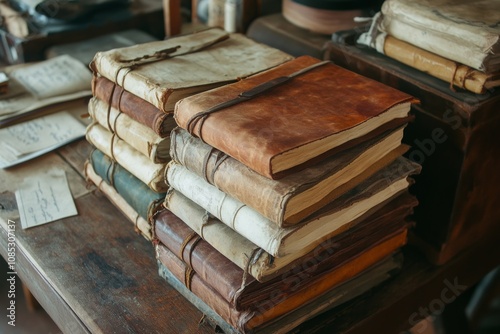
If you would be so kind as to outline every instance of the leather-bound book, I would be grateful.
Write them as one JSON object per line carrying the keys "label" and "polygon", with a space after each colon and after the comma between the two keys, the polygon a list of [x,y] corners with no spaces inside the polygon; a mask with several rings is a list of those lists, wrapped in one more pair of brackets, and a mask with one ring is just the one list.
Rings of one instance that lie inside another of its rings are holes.
{"label": "leather-bound book", "polygon": [[[392,277],[396,276],[402,267],[403,257],[401,253],[397,252],[378,263],[357,276],[311,300],[305,304],[281,316],[278,316],[252,329],[251,333],[290,333],[295,328],[306,321],[320,314],[343,304],[367,292]],[[159,274],[163,278],[182,295],[196,307],[205,315],[205,319],[215,329],[221,329],[227,334],[232,334],[241,333],[245,331],[238,330],[229,323],[230,319],[225,319],[214,310],[219,308],[208,306],[220,304],[224,305],[225,301],[218,295],[205,286],[195,291],[187,288],[184,284],[182,279],[178,279],[167,267],[161,260],[158,260]],[[203,300],[196,292],[206,292],[204,296],[209,295],[213,298],[209,300]],[[240,312],[240,318],[246,317],[246,313]],[[162,250],[166,249],[159,246]]]}
{"label": "leather-bound book", "polygon": [[[285,276],[291,276],[303,271],[308,272],[308,276],[317,274],[330,267],[337,266],[348,253],[370,247],[402,232],[409,225],[406,221],[416,203],[415,198],[407,193],[393,200],[362,222],[336,237],[326,240],[317,248],[305,255],[283,266],[280,258],[274,258],[256,247],[238,246],[238,242],[241,238],[236,233],[226,233],[221,235],[211,234],[204,234],[205,240],[178,217],[168,210],[158,211],[153,220],[156,238],[178,257],[188,262],[192,269],[202,276],[204,280],[210,283],[227,301],[232,303],[238,310],[265,298],[265,290],[270,295],[274,288],[279,286],[279,282]],[[260,266],[258,274],[265,274],[268,276],[258,276],[254,274],[256,266]],[[222,224],[211,220],[210,224]],[[221,270],[225,275],[220,276]],[[313,264],[304,266],[305,263]]]}
{"label": "leather-bound book", "polygon": [[379,25],[380,29],[387,34],[425,50],[489,74],[495,73],[500,70],[500,61],[499,57],[500,45],[500,3],[496,1],[483,1],[479,0],[463,1],[433,0],[386,0],[383,4],[381,10],[383,17]]}
{"label": "leather-bound book", "polygon": [[178,102],[174,113],[177,124],[192,134],[203,139],[206,143],[233,157],[258,173],[269,178],[278,178],[323,159],[327,156],[356,145],[390,129],[394,129],[408,122],[410,106],[416,100],[409,95],[330,63],[308,56],[302,56],[267,71],[225,86],[185,98]]}
{"label": "leather-bound book", "polygon": [[175,121],[171,113],[164,113],[152,104],[125,90],[108,79],[101,76],[93,76],[92,81],[92,92],[93,96],[105,102],[112,107],[140,123],[152,129],[155,133],[161,137],[168,137],[171,131],[176,125]]}
{"label": "leather-bound book", "polygon": [[[263,326],[276,319],[296,310],[335,288],[362,274],[391,255],[399,250],[406,241],[406,232],[398,235],[353,255],[340,265],[325,271],[319,275],[311,276],[306,272],[302,272],[303,276],[310,277],[308,284],[300,287],[296,284],[302,280],[300,274],[294,275],[285,275],[280,281],[283,286],[288,286],[289,291],[282,294],[273,294],[260,302],[241,310],[237,310],[232,304],[228,302],[215,290],[202,277],[161,243],[155,245],[157,259],[181,282],[233,327],[242,332],[248,332]],[[218,275],[222,277],[226,273],[221,270]]]}
{"label": "leather-bound book", "polygon": [[117,163],[113,163],[106,155],[96,149],[91,154],[84,167],[84,172],[88,180],[94,184],[135,226],[136,228],[146,239],[151,240],[153,233],[149,222],[153,215],[160,206],[166,194],[153,192],[147,185],[132,175]]}
{"label": "leather-bound book", "polygon": [[[205,210],[181,194],[175,191],[169,194],[169,206],[172,210],[174,219],[178,218],[204,240],[240,268],[247,271],[251,276],[261,282],[265,282],[283,273],[298,262],[301,257],[311,253],[316,254],[335,248],[335,244],[331,242],[335,238],[327,236],[319,240],[319,245],[309,252],[296,252],[280,257],[274,257],[244,237],[216,218],[208,215]],[[366,220],[376,225],[378,221],[390,219],[394,221],[402,220],[410,215],[416,204],[415,198],[409,199],[404,196],[397,196],[396,198],[373,212]],[[168,226],[170,216],[166,214],[161,214],[157,217],[156,222],[164,221]],[[349,223],[349,228],[353,228],[364,221],[362,216]]]}
{"label": "leather-bound book", "polygon": [[154,163],[165,163],[170,161],[170,137],[163,138],[159,136],[150,128],[136,121],[127,115],[110,106],[106,102],[94,97],[89,100],[88,110],[89,116],[107,130],[114,134],[128,144],[133,148],[147,157]]}
{"label": "leather-bound book", "polygon": [[400,143],[403,137],[403,127],[363,143],[326,159],[299,172],[291,174],[279,180],[269,179],[255,172],[235,159],[204,143],[198,138],[191,135],[185,130],[178,127],[171,132],[171,158],[216,187],[220,190],[252,208],[270,220],[284,227],[296,224],[305,218],[391,163],[408,150],[408,146]]}
{"label": "leather-bound book", "polygon": [[87,127],[86,134],[86,138],[88,142],[107,156],[115,161],[134,176],[140,180],[152,190],[158,193],[162,193],[167,191],[168,187],[164,179],[164,175],[166,163],[155,163],[146,156],[118,137],[113,133],[101,126],[98,122],[95,121]]}
{"label": "leather-bound book", "polygon": [[168,183],[173,189],[167,194],[164,204],[168,209],[177,215],[179,211],[186,211],[186,202],[182,197],[189,199],[204,209],[209,213],[273,256],[281,257],[293,254],[305,254],[320,244],[322,240],[337,235],[346,230],[359,219],[364,219],[389,201],[408,189],[411,181],[410,175],[418,173],[421,167],[400,156],[394,163],[381,170],[365,181],[330,203],[297,225],[284,228],[264,217],[254,210],[219,190],[174,161],[168,164],[167,179]]}
{"label": "leather-bound book", "polygon": [[229,83],[273,67],[292,59],[291,56],[277,49],[256,42],[241,34],[229,34],[218,28],[213,28],[198,32],[153,42],[96,53],[90,65],[95,75],[105,77],[125,90],[150,103],[162,111],[167,113],[173,111],[175,103],[181,98]]}

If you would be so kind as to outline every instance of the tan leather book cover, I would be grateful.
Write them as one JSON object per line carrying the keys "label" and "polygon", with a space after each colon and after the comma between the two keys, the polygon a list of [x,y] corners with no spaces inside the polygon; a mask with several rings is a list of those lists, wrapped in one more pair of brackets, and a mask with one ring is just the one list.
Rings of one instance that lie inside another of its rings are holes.
{"label": "tan leather book cover", "polygon": [[172,143],[170,152],[172,159],[178,162],[222,191],[251,207],[276,224],[283,227],[297,224],[308,216],[328,203],[365,180],[379,170],[388,165],[407,151],[408,146],[401,144],[404,129],[400,128],[330,157],[299,172],[288,175],[278,180],[269,179],[257,173],[235,159],[204,143],[198,138],[190,135],[186,130],[179,127],[172,131],[170,139]]}
{"label": "tan leather book cover", "polygon": [[[166,246],[169,250],[196,272],[230,303],[239,310],[258,304],[278,293],[286,293],[286,287],[282,283],[284,277],[297,282],[296,288],[307,284],[309,280],[325,271],[339,266],[348,258],[390,238],[409,226],[405,220],[411,212],[416,203],[415,198],[407,193],[398,197],[357,225],[336,237],[327,240],[319,247],[283,268],[280,273],[271,280],[261,282],[245,274],[246,268],[240,268],[230,259],[226,257],[207,241],[202,239],[179,218],[167,210],[158,213],[154,221],[155,235],[159,242]],[[216,245],[219,249],[225,247],[223,240]],[[251,257],[241,248],[242,252],[239,256]],[[269,261],[266,265],[270,268],[275,265]],[[301,275],[301,271],[307,272],[307,276]],[[315,263],[310,268],[306,263]]]}
{"label": "tan leather book cover", "polygon": [[209,144],[246,165],[258,173],[269,178],[279,178],[284,174],[304,167],[338,151],[352,147],[389,129],[393,129],[407,122],[411,103],[417,101],[409,95],[330,63],[323,63],[314,57],[302,56],[269,70],[238,82],[185,98],[178,102],[174,113],[177,124]]}

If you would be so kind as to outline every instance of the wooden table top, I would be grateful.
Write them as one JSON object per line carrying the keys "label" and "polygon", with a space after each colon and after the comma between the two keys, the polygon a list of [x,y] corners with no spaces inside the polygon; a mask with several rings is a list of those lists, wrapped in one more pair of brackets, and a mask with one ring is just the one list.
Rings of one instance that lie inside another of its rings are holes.
{"label": "wooden table top", "polygon": [[[9,218],[16,222],[16,268],[18,275],[59,327],[66,333],[214,333],[213,329],[206,323],[199,323],[202,314],[159,276],[152,243],[136,233],[131,222],[100,193],[92,186],[88,186],[83,175],[83,164],[91,149],[86,140],[82,140],[15,168],[0,171],[0,252],[7,260],[7,223]],[[404,248],[405,264],[401,273],[381,286],[343,306],[319,316],[302,325],[294,332],[301,333],[333,332],[340,333],[361,333],[374,332],[397,333],[409,327],[420,307],[428,307],[437,298],[441,298],[443,290],[453,283],[461,287],[474,285],[490,270],[500,263],[500,247],[495,247],[498,240],[486,241],[444,266],[434,267],[428,263],[422,255],[410,247]],[[14,193],[17,186],[28,174],[54,166],[65,170],[79,215],[25,230],[21,229]]]}

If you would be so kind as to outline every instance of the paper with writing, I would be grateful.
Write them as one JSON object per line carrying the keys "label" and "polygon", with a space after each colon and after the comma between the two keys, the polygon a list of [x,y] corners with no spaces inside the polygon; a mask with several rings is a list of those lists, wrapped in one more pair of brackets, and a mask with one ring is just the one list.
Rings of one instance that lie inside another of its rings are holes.
{"label": "paper with writing", "polygon": [[42,99],[63,95],[79,91],[88,89],[92,79],[90,70],[86,68],[84,64],[77,60],[67,55],[63,55],[29,66],[22,67],[11,72],[10,77],[15,79],[37,98]]}
{"label": "paper with writing", "polygon": [[35,157],[57,148],[77,139],[82,138],[85,134],[85,126],[68,112],[60,112],[36,119],[11,126],[0,130],[0,168],[6,168]]}
{"label": "paper with writing", "polygon": [[26,180],[21,187],[15,193],[16,201],[18,206],[22,228],[24,229],[36,226],[67,217],[73,216],[78,214],[67,180],[65,171],[57,169],[52,169],[47,172],[32,176]]}

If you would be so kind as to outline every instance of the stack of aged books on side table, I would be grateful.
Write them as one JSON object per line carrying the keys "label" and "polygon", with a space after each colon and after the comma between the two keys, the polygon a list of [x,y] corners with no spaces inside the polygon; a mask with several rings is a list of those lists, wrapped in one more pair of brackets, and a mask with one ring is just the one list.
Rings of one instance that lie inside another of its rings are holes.
{"label": "stack of aged books on side table", "polygon": [[392,86],[418,98],[422,103],[412,107],[416,120],[409,125],[403,141],[412,147],[406,156],[422,165],[422,172],[417,178],[413,191],[420,202],[415,212],[416,225],[411,239],[426,252],[432,262],[442,264],[452,259],[459,253],[487,238],[498,236],[500,216],[500,198],[497,185],[500,181],[497,171],[500,166],[499,139],[500,118],[498,112],[500,105],[500,95],[497,87],[500,83],[499,39],[500,1],[475,1],[452,3],[448,1],[408,0],[386,0],[368,32],[348,31],[336,33],[329,48],[329,58],[339,65]]}
{"label": "stack of aged books on side table", "polygon": [[[94,97],[88,108],[95,121],[87,130],[87,139],[97,147],[86,166],[86,175],[116,202],[119,197],[131,208],[131,221],[143,220],[144,234],[151,239],[156,251],[160,275],[203,312],[208,320],[228,333],[288,331],[314,316],[359,295],[394,275],[401,268],[402,258],[399,250],[407,242],[408,218],[418,201],[407,192],[413,175],[419,173],[420,166],[401,156],[409,149],[402,142],[404,128],[411,119],[410,106],[416,100],[411,96],[327,62],[308,56],[295,58],[236,34],[227,35],[217,28],[195,34],[96,54],[91,66],[94,71]],[[149,127],[159,138],[169,138],[169,151],[164,160],[154,160],[149,151],[135,154],[127,133],[151,105],[167,119]],[[126,180],[124,190],[147,204],[144,217],[118,188],[119,174],[140,180],[133,186]],[[155,180],[142,178],[145,167],[153,166]],[[120,127],[120,122],[127,114],[125,107],[131,108],[130,119]],[[99,84],[110,85],[106,95],[99,93]],[[93,135],[97,132],[108,139],[101,144]],[[134,163],[133,156],[140,156],[142,160]],[[132,97],[140,104],[133,108]],[[147,193],[158,194],[152,200]]]}

